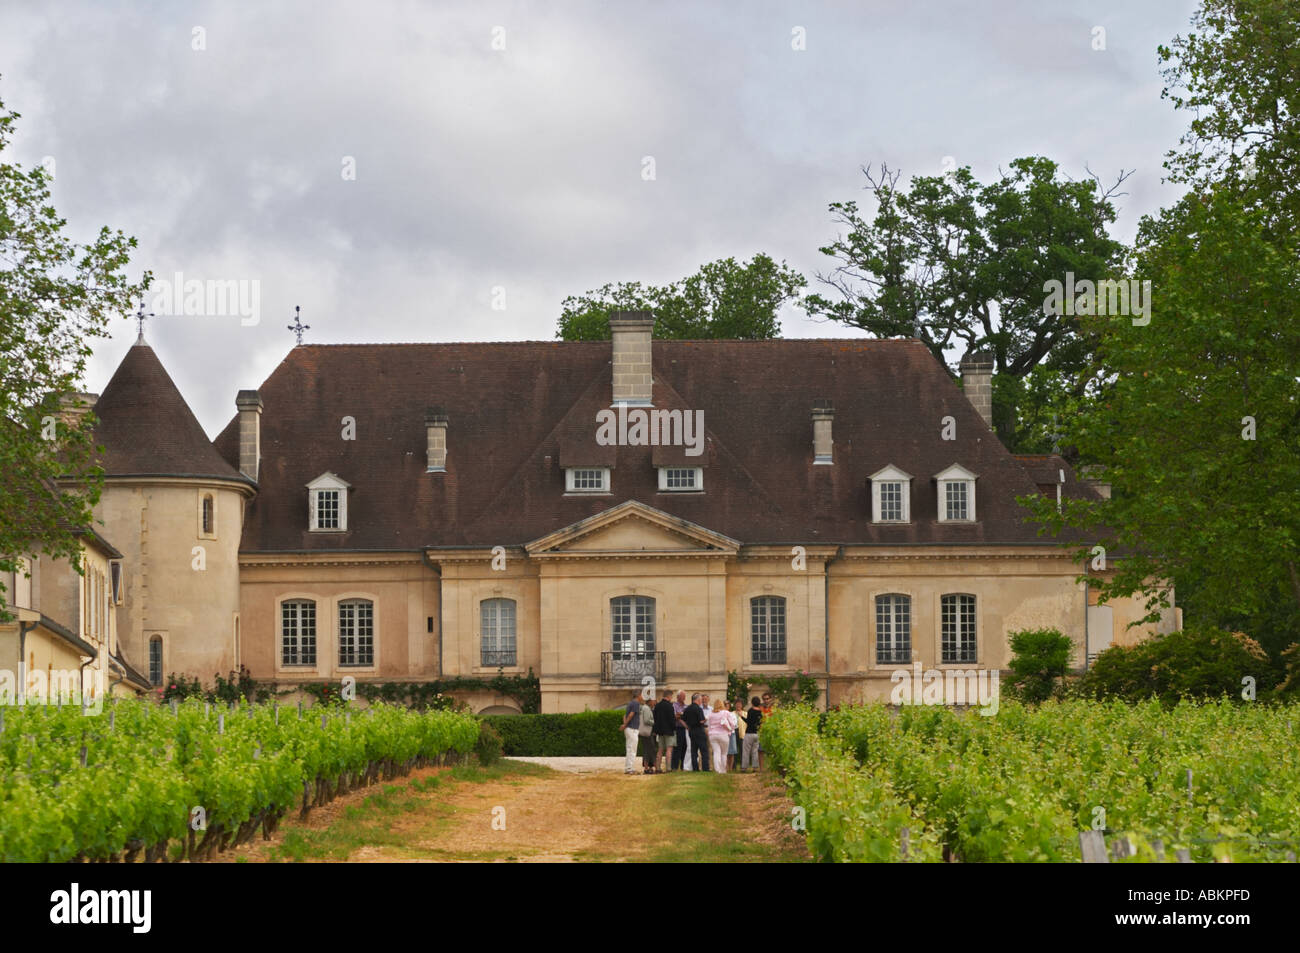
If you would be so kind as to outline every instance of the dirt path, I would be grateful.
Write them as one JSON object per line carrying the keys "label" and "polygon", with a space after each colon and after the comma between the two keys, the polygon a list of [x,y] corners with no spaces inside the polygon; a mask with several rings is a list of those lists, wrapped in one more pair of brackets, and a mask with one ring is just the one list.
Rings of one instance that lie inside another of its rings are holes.
{"label": "dirt path", "polygon": [[760,862],[807,861],[803,838],[790,828],[790,804],[781,783],[768,774],[713,774],[625,775],[601,767],[565,765],[563,770],[509,761],[493,769],[426,769],[398,782],[356,792],[312,813],[305,822],[286,822],[271,841],[244,846],[222,857],[231,861],[324,860],[363,862],[477,861],[711,861]]}

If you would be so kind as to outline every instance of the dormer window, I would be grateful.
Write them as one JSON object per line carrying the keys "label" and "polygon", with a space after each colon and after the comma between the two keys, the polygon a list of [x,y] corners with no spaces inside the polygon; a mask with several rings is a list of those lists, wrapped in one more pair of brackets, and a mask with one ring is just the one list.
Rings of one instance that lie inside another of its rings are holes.
{"label": "dormer window", "polygon": [[610,489],[610,468],[568,468],[566,472],[566,491],[572,493],[607,493]]}
{"label": "dormer window", "polygon": [[327,472],[306,485],[309,491],[309,529],[314,532],[338,532],[347,530],[347,493],[351,486],[331,472]]}
{"label": "dormer window", "polygon": [[658,489],[662,492],[685,492],[702,490],[702,478],[703,468],[681,467],[660,467],[658,471],[659,477]]}
{"label": "dormer window", "polygon": [[942,522],[973,522],[976,518],[975,499],[975,475],[958,464],[953,465],[935,476],[938,490],[938,519]]}
{"label": "dormer window", "polygon": [[901,522],[905,523],[910,521],[910,487],[911,475],[891,465],[870,476],[872,491],[872,521],[878,523]]}

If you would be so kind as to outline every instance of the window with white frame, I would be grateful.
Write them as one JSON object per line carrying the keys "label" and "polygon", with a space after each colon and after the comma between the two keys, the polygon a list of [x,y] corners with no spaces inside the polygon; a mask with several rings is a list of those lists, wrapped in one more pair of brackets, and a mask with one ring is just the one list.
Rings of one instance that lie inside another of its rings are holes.
{"label": "window with white frame", "polygon": [[643,596],[622,596],[611,599],[611,617],[612,623],[611,646],[616,658],[643,658],[655,652],[655,599]]}
{"label": "window with white frame", "polygon": [[483,667],[513,666],[517,664],[516,653],[516,603],[514,599],[494,598],[482,600],[480,604],[481,660]]}
{"label": "window with white frame", "polygon": [[975,475],[959,465],[955,464],[935,476],[938,490],[938,519],[943,522],[970,522],[976,519]]}
{"label": "window with white frame", "polygon": [[323,530],[340,528],[340,491],[329,489],[317,490],[316,497],[316,528]]}
{"label": "window with white frame", "polygon": [[969,520],[968,488],[966,483],[957,481],[949,481],[944,484],[945,490],[944,496],[945,520]]}
{"label": "window with white frame", "polygon": [[702,468],[682,467],[659,467],[659,490],[667,492],[690,491],[698,491],[702,489]]}
{"label": "window with white frame", "polygon": [[309,529],[314,532],[327,532],[346,531],[348,527],[347,518],[347,492],[351,486],[334,474],[327,472],[306,485],[309,491]]}
{"label": "window with white frame", "polygon": [[311,600],[285,600],[281,605],[281,665],[286,666],[312,666],[316,664],[316,603]]}
{"label": "window with white frame", "polygon": [[339,604],[339,666],[369,666],[374,664],[374,636],[373,605],[372,601],[361,599],[345,600]]}
{"label": "window with white frame", "polygon": [[946,663],[973,663],[977,662],[976,601],[974,594],[948,594],[941,597],[941,662]]}
{"label": "window with white frame", "polygon": [[908,522],[910,518],[910,487],[911,475],[891,465],[870,476],[872,488],[872,522]]}
{"label": "window with white frame", "polygon": [[876,597],[876,664],[906,664],[911,662],[912,649],[910,636],[911,622],[911,598],[902,594],[884,594]]}
{"label": "window with white frame", "polygon": [[608,492],[610,487],[609,468],[571,468],[566,470],[566,491],[580,493]]}
{"label": "window with white frame", "polygon": [[753,664],[787,664],[786,642],[786,598],[777,596],[764,596],[751,599],[751,656]]}

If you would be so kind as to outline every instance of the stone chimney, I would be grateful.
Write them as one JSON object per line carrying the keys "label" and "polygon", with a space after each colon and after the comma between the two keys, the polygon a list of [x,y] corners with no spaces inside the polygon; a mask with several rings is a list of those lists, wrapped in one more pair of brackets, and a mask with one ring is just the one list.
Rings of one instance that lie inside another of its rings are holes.
{"label": "stone chimney", "polygon": [[425,416],[427,439],[427,472],[445,472],[447,455],[447,431],[449,419],[443,407],[431,407],[426,409]]}
{"label": "stone chimney", "polygon": [[814,465],[829,465],[833,463],[833,448],[832,429],[834,413],[832,401],[828,399],[814,399],[812,411],[813,431]]}
{"label": "stone chimney", "polygon": [[1083,483],[1095,491],[1104,499],[1111,499],[1111,483],[1100,477],[1101,468],[1096,465],[1086,465],[1079,468],[1079,475]]}
{"label": "stone chimney", "polygon": [[239,469],[241,473],[256,482],[258,478],[260,467],[260,418],[264,407],[258,390],[240,390],[237,395],[236,402],[239,418]]}
{"label": "stone chimney", "polygon": [[962,389],[970,402],[991,429],[993,427],[992,414],[992,374],[994,366],[992,355],[988,352],[969,352],[961,359],[960,366]]}
{"label": "stone chimney", "polygon": [[94,407],[100,395],[84,392],[73,392],[61,395],[59,402],[59,415],[68,427],[76,427],[81,418]]}
{"label": "stone chimney", "polygon": [[655,318],[651,311],[615,311],[610,314],[609,320],[612,342],[612,401],[630,406],[652,406],[652,332]]}

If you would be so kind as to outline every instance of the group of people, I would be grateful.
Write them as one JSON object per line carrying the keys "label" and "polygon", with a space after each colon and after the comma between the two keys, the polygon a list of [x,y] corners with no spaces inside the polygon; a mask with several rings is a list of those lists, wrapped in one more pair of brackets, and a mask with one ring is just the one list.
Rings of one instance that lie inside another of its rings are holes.
{"label": "group of people", "polygon": [[638,743],[641,747],[642,769],[646,774],[683,770],[698,770],[724,773],[736,767],[736,758],[740,759],[739,770],[762,770],[763,762],[760,734],[763,721],[772,711],[773,699],[770,693],[752,697],[749,709],[739,697],[728,707],[724,701],[714,708],[708,694],[694,693],[688,704],[686,692],[665,690],[656,705],[640,699],[640,690],[635,690],[626,706],[622,727],[625,739],[625,774],[634,774]]}

